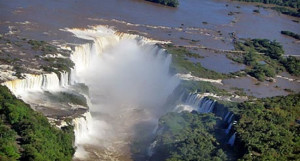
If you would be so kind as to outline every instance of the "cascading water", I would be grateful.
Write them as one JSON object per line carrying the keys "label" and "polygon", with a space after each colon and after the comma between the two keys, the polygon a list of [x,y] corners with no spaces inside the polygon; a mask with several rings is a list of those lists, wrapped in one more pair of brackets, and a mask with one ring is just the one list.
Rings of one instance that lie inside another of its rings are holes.
{"label": "cascading water", "polygon": [[[93,41],[92,43],[80,45],[75,47],[71,58],[75,64],[72,77],[75,77],[77,82],[81,82],[87,84],[89,88],[92,102],[90,109],[93,116],[92,123],[84,119],[76,121],[78,132],[75,132],[76,141],[79,151],[76,151],[75,157],[85,155],[82,149],[88,150],[89,154],[87,158],[94,159],[112,159],[116,156],[128,157],[130,152],[128,146],[131,139],[140,136],[135,134],[137,125],[144,124],[142,133],[147,134],[151,134],[155,123],[158,118],[157,114],[161,114],[161,109],[168,97],[179,84],[179,80],[174,76],[169,76],[169,67],[172,57],[166,53],[164,49],[160,49],[148,40],[139,36],[119,33],[107,28],[101,27],[98,28],[85,30],[75,29],[66,29],[78,37],[84,39]],[[103,133],[100,135],[91,135],[90,128],[86,128],[91,126],[94,133]],[[101,121],[106,126],[95,124],[95,121]],[[93,124],[85,127],[81,124]],[[81,135],[82,131],[86,134]]]}
{"label": "cascading water", "polygon": [[184,104],[180,104],[175,107],[175,111],[179,112],[184,111],[188,111],[190,112],[194,110],[199,112],[200,113],[208,113],[212,112],[215,106],[216,101],[210,99],[206,97],[206,94],[196,94],[190,93],[192,94],[189,94]]}
{"label": "cascading water", "polygon": [[65,87],[66,87],[70,84],[69,81],[69,73],[65,71],[61,71],[63,72],[60,72],[60,86]]}
{"label": "cascading water", "polygon": [[231,146],[233,146],[235,141],[236,135],[236,131],[230,138],[228,141],[228,144]]}
{"label": "cascading water", "polygon": [[64,77],[68,77],[68,73],[64,72],[66,73],[62,74],[61,79],[65,82],[60,81],[59,77],[54,73],[47,74],[35,75],[27,74],[24,79],[18,79],[10,81],[5,82],[1,85],[4,85],[8,87],[15,95],[19,95],[25,92],[30,91],[38,91],[47,90],[51,91],[52,90],[56,90],[60,88],[61,84],[64,84],[64,86],[66,82]]}
{"label": "cascading water", "polygon": [[226,130],[225,131],[226,134],[230,134],[229,133],[231,129],[233,124],[230,124]]}
{"label": "cascading water", "polygon": [[88,112],[81,117],[80,117],[73,119],[74,128],[74,132],[76,137],[75,138],[75,145],[77,145],[81,143],[84,139],[88,138],[89,134],[89,132],[92,127],[88,125],[91,125],[92,119],[91,114]]}
{"label": "cascading water", "polygon": [[148,153],[147,151],[148,155],[148,156],[152,156],[154,154],[154,150],[156,146],[157,142],[156,140],[152,143],[151,143],[149,148],[148,149]]}
{"label": "cascading water", "polygon": [[227,122],[229,125],[231,123],[234,116],[233,112],[228,119]]}
{"label": "cascading water", "polygon": [[232,112],[228,111],[225,116],[223,120],[224,121],[226,121],[229,116],[231,113]]}

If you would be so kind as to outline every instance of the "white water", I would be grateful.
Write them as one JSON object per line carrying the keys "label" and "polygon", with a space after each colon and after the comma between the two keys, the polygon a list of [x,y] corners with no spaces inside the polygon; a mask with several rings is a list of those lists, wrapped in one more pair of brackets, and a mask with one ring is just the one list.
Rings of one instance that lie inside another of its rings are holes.
{"label": "white water", "polygon": [[53,90],[57,90],[59,89],[61,85],[65,85],[68,84],[68,79],[64,78],[67,77],[68,77],[68,73],[66,73],[62,74],[61,80],[63,80],[63,82],[60,81],[58,76],[54,73],[49,73],[51,74],[47,74],[35,75],[27,74],[24,79],[17,79],[10,81],[5,82],[1,85],[4,85],[8,87],[14,94],[18,96],[25,92],[30,91],[36,91],[49,90],[49,91]]}
{"label": "white water", "polygon": [[228,111],[223,120],[224,121],[226,121],[229,116],[231,112],[229,111]]}
{"label": "white water", "polygon": [[148,155],[148,156],[152,156],[154,154],[154,150],[156,146],[157,142],[156,140],[152,143],[151,143],[149,148],[148,149],[148,153],[147,151]]}
{"label": "white water", "polygon": [[236,135],[236,131],[230,138],[228,141],[228,144],[232,146],[233,146],[235,141]]}
{"label": "white water", "polygon": [[[24,79],[18,79],[10,81],[4,83],[14,94],[23,98],[27,92],[39,92],[41,95],[43,91],[57,91],[68,88],[68,85],[75,83],[86,83],[90,89],[93,103],[89,103],[91,110],[97,113],[101,112],[106,118],[96,117],[92,118],[91,113],[88,111],[81,116],[79,116],[73,120],[75,136],[75,144],[77,148],[75,155],[76,158],[84,158],[90,155],[85,149],[85,145],[101,146],[105,148],[104,153],[120,153],[120,148],[128,145],[135,131],[135,127],[140,123],[157,121],[158,115],[167,98],[179,84],[179,80],[174,76],[169,75],[169,66],[171,62],[171,55],[169,55],[163,50],[154,45],[153,41],[134,35],[119,33],[107,28],[101,27],[89,30],[82,30],[76,29],[68,30],[74,33],[78,37],[93,41],[93,43],[82,44],[75,47],[71,58],[75,65],[74,69],[70,73],[62,72],[58,75],[54,73],[37,75],[27,74]],[[97,150],[94,153],[98,155]]]}
{"label": "white water", "polygon": [[[161,49],[154,45],[148,40],[138,36],[119,33],[104,27],[97,27],[97,28],[85,30],[75,29],[66,29],[75,34],[77,37],[93,41],[93,43],[80,45],[76,47],[71,57],[75,64],[72,76],[76,82],[81,82],[87,84],[90,89],[92,104],[90,108],[93,118],[87,119],[78,119],[76,122],[78,128],[75,129],[76,139],[76,145],[79,147],[75,154],[75,158],[90,157],[89,155],[95,154],[99,160],[107,157],[112,159],[116,156],[130,155],[128,149],[128,145],[135,136],[136,128],[140,123],[145,124],[142,128],[147,128],[149,123],[153,127],[163,109],[162,108],[167,98],[179,84],[179,80],[174,76],[169,76],[169,66],[171,62],[171,56]],[[148,133],[146,130],[142,133]]]}
{"label": "white water", "polygon": [[184,104],[180,104],[175,107],[174,111],[179,112],[183,111],[187,111],[190,112],[194,110],[200,113],[211,113],[213,110],[215,106],[216,101],[210,99],[206,97],[206,94],[196,94],[193,93],[189,94]]}
{"label": "white water", "polygon": [[227,121],[228,124],[230,124],[234,115],[233,113],[232,113]]}
{"label": "white water", "polygon": [[225,131],[226,134],[230,134],[229,133],[231,129],[233,124],[230,124],[226,130]]}

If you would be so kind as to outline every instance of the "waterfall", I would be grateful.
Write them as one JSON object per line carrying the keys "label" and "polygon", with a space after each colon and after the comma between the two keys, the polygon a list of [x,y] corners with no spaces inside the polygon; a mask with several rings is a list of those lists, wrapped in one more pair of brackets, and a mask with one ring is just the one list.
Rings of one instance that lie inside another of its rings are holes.
{"label": "waterfall", "polygon": [[[201,113],[209,113],[213,111],[216,101],[212,100],[208,98],[204,95],[198,94],[189,94],[189,95],[186,100],[185,104],[186,104],[192,107],[197,111]],[[184,109],[189,109],[188,107],[184,107]]]}
{"label": "waterfall", "polygon": [[230,124],[226,130],[225,131],[226,134],[230,134],[229,133],[231,129],[233,124]]}
{"label": "waterfall", "polygon": [[69,73],[65,71],[61,71],[63,72],[60,72],[60,86],[65,87],[66,87],[70,84],[69,81]]}
{"label": "waterfall", "polygon": [[89,130],[91,127],[92,117],[90,113],[91,112],[86,112],[80,117],[74,118],[72,122],[74,126],[75,140],[75,145],[78,145],[84,142],[88,139],[89,139]]}
{"label": "waterfall", "polygon": [[158,127],[159,129],[158,122],[152,132],[152,134],[156,134],[158,130]]}
{"label": "waterfall", "polygon": [[92,43],[81,44],[75,46],[70,58],[74,62],[75,66],[73,72],[72,70],[72,75],[73,79],[71,80],[76,80],[80,82],[84,82],[84,78],[80,77],[81,74],[86,71],[94,57],[98,56],[99,54],[103,53],[104,49],[108,48],[116,44],[122,39],[136,39],[139,37],[136,35],[124,34],[118,33],[111,29],[104,27],[98,27],[94,29],[88,29],[84,30],[80,29],[65,29],[68,31],[74,34],[76,37],[92,41]]}
{"label": "waterfall", "polygon": [[223,120],[225,122],[229,116],[231,112],[229,111],[228,111]]}
{"label": "waterfall", "polygon": [[233,112],[227,121],[228,124],[231,123],[232,119],[234,115]]}
{"label": "waterfall", "polygon": [[229,138],[231,139],[229,139],[227,144],[230,144],[228,145],[233,146],[235,141],[236,136],[236,132]]}
{"label": "waterfall", "polygon": [[73,52],[70,57],[70,58],[74,63],[75,64],[74,69],[75,73],[84,71],[89,65],[91,60],[91,53],[92,45],[90,44],[82,44],[84,45],[79,45],[75,46],[75,48]]}
{"label": "waterfall", "polygon": [[213,100],[208,99],[210,98],[204,97],[201,101],[200,107],[199,110],[200,113],[209,113],[213,111],[214,106],[216,102]]}
{"label": "waterfall", "polygon": [[63,85],[66,86],[68,83],[68,75],[70,75],[66,72],[60,72],[62,73],[60,79],[59,78],[56,73],[44,74],[38,75],[26,74],[24,79],[19,79],[8,81],[1,84],[4,85],[8,87],[15,95],[21,95],[23,92],[30,91],[54,90],[58,90],[62,84]]}
{"label": "waterfall", "polygon": [[150,146],[147,151],[148,155],[148,156],[152,156],[154,153],[154,148],[156,147],[157,141],[156,140],[150,144]]}
{"label": "waterfall", "polygon": [[[130,46],[126,46],[134,44],[133,48],[138,46],[138,50],[134,49],[133,51],[137,51],[132,58],[137,58],[142,60],[140,66],[149,68],[150,73],[148,72],[143,72],[143,77],[137,77],[137,83],[133,84],[134,88],[129,89],[135,89],[138,83],[140,87],[137,91],[133,91],[128,96],[123,94],[120,97],[131,103],[131,102],[143,105],[150,105],[153,107],[159,107],[161,100],[165,100],[169,94],[173,92],[175,82],[170,82],[159,89],[164,89],[163,93],[157,93],[153,94],[157,89],[152,89],[153,83],[147,85],[143,79],[149,80],[149,76],[154,75],[155,81],[159,82],[163,79],[179,82],[178,78],[169,76],[169,67],[173,56],[167,54],[165,50],[160,48],[149,41],[145,38],[139,36],[115,32],[116,31],[106,28],[97,28],[95,29],[66,29],[70,32],[73,33],[76,37],[88,40],[88,43],[78,45],[72,48],[73,52],[71,59],[75,65],[71,73],[72,80],[76,80],[78,82],[87,84],[92,89],[96,86],[91,81],[94,77],[99,72],[97,71],[101,66],[101,70],[110,69],[105,71],[113,74],[115,69],[120,69],[115,65],[110,68],[110,59],[115,59],[122,63],[124,59],[118,60],[120,58],[131,58],[131,55],[116,55],[119,57],[114,57],[114,49],[118,49],[122,44],[123,48],[130,48]],[[75,119],[74,118],[75,144],[77,147],[75,158],[83,151],[84,144],[97,144],[101,132],[108,132],[110,131],[105,129],[106,125],[102,126],[94,122],[102,119],[87,117],[80,117]],[[142,89],[147,92],[146,87],[151,88],[149,91],[150,97],[142,97],[140,89]],[[148,150],[148,154],[152,155],[156,142],[153,142]],[[96,82],[104,81],[108,83],[115,79],[110,79],[108,82],[105,78],[97,77],[102,79]],[[114,89],[117,90],[122,90],[115,93],[121,94],[123,89]],[[91,132],[91,124],[96,129]],[[113,102],[113,99],[119,100],[119,96],[110,100]],[[159,132],[158,126],[153,132]],[[125,81],[122,81],[122,86],[126,86]],[[95,72],[91,72],[87,75],[87,71],[92,71],[95,70]],[[120,41],[125,39],[131,39],[128,41]],[[90,106],[93,111],[93,107],[97,108],[97,106]],[[140,75],[139,70],[138,70],[136,75]],[[115,91],[109,89],[108,92],[113,92]],[[138,93],[137,97],[138,99],[135,98],[136,93]],[[124,77],[128,73],[124,72]],[[92,96],[94,96],[92,90],[91,91]],[[112,48],[115,44],[116,48]],[[132,85],[129,82],[129,87]],[[157,75],[152,73],[159,73]],[[119,65],[120,63],[115,64]]]}

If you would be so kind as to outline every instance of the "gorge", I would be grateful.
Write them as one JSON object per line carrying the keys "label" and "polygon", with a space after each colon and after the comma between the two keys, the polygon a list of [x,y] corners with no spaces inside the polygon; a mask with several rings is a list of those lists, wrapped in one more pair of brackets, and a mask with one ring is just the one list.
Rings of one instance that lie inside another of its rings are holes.
{"label": "gorge", "polygon": [[[38,1],[2,0],[0,6],[0,160],[67,161],[191,161],[284,160],[299,160],[300,71],[299,46],[298,40],[300,20],[296,15],[299,4],[290,0],[284,3],[267,4],[224,0],[162,0],[155,3],[143,0],[87,0]],[[169,7],[170,3],[176,3],[176,7]]]}
{"label": "gorge", "polygon": [[[56,73],[37,75],[26,75],[25,79],[15,80],[4,82],[3,85],[7,86],[15,95],[19,96],[28,103],[36,106],[47,105],[41,103],[42,96],[44,91],[55,93],[61,91],[66,91],[74,85],[81,83],[86,84],[89,89],[89,94],[77,92],[85,97],[87,102],[88,107],[76,106],[69,103],[71,109],[76,108],[86,109],[85,112],[77,113],[71,117],[74,126],[76,151],[75,158],[86,158],[88,153],[83,149],[89,149],[90,153],[97,154],[97,151],[106,151],[101,154],[112,153],[116,153],[113,157],[120,155],[128,156],[124,150],[131,139],[134,139],[133,129],[141,123],[146,124],[145,129],[153,128],[159,117],[167,110],[162,107],[179,83],[179,79],[175,76],[169,75],[169,66],[171,62],[171,56],[157,46],[151,41],[139,36],[120,33],[108,28],[100,26],[90,29],[67,29],[77,37],[88,40],[93,42],[75,46],[70,59],[76,64],[70,73],[62,72],[57,75]],[[88,146],[92,145],[96,151],[90,151],[94,149]],[[51,107],[51,101],[47,104]],[[109,121],[108,118],[115,118]]]}

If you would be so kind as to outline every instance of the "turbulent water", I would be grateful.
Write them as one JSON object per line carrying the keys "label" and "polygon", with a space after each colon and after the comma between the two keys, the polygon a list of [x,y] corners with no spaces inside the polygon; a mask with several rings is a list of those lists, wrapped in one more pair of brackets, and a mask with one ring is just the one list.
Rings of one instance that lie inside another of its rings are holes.
{"label": "turbulent water", "polygon": [[[136,160],[144,160],[150,143],[149,139],[153,134],[152,132],[157,124],[158,119],[166,110],[164,106],[167,100],[179,83],[179,79],[175,76],[169,75],[169,68],[171,61],[171,56],[154,44],[156,42],[136,35],[120,33],[105,27],[99,27],[87,30],[75,29],[66,29],[79,38],[89,40],[89,43],[76,45],[73,49],[73,53],[70,59],[76,64],[70,73],[66,72],[62,72],[58,75],[54,73],[37,75],[26,74],[25,79],[18,79],[2,83],[4,84],[15,94],[31,105],[34,109],[44,113],[47,116],[61,118],[72,115],[74,127],[76,152],[74,156],[74,160]],[[74,105],[63,98],[58,98],[65,95],[65,93],[76,95],[87,100],[88,110],[85,106]],[[86,93],[74,88],[79,83],[85,83],[89,88],[90,94]],[[84,109],[85,113],[73,113],[76,108]]]}
{"label": "turbulent water", "polygon": [[164,111],[163,107],[168,97],[179,84],[179,80],[174,76],[169,76],[169,66],[171,62],[171,56],[164,51],[143,38],[137,36],[118,33],[110,29],[101,27],[89,30],[82,30],[74,29],[69,31],[73,32],[76,36],[85,39],[92,40],[94,43],[81,45],[76,47],[72,59],[75,63],[75,76],[77,81],[85,83],[90,88],[90,95],[92,103],[90,107],[92,118],[79,120],[80,124],[84,124],[88,121],[88,127],[80,127],[76,135],[76,143],[78,148],[75,155],[75,159],[86,160],[133,160],[132,154],[134,141],[150,134],[154,127],[161,112]]}

